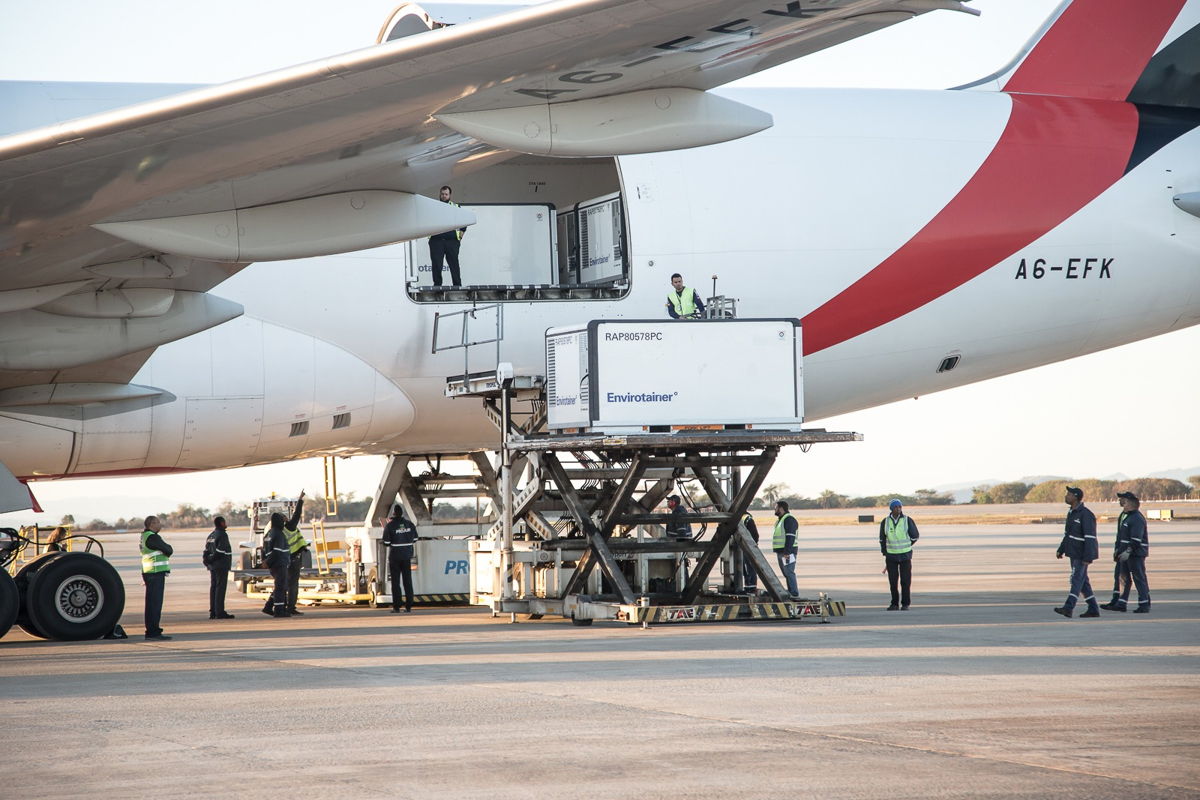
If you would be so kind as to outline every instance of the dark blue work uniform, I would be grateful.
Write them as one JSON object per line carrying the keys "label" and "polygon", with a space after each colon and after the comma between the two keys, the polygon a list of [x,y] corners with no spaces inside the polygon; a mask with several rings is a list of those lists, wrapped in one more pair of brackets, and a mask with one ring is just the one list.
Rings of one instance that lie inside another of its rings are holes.
{"label": "dark blue work uniform", "polygon": [[1093,593],[1088,574],[1088,565],[1098,558],[1098,544],[1095,515],[1080,502],[1076,507],[1067,512],[1064,535],[1057,552],[1070,560],[1071,574],[1069,594],[1063,606],[1068,612],[1074,608],[1077,602],[1077,597],[1082,597],[1088,607],[1089,612],[1099,613],[1098,603]]}
{"label": "dark blue work uniform", "polygon": [[232,553],[230,541],[225,529],[215,528],[207,537],[202,561],[210,572],[209,619],[230,618],[225,609],[225,599],[228,576],[232,563]]}
{"label": "dark blue work uniform", "polygon": [[1120,610],[1125,610],[1130,592],[1130,583],[1136,585],[1138,594],[1138,612],[1145,613],[1150,609],[1151,601],[1146,573],[1145,562],[1149,549],[1148,533],[1146,520],[1139,510],[1133,510],[1124,514],[1119,524],[1114,556],[1118,557],[1127,549],[1131,555],[1124,561],[1117,560],[1117,568],[1125,567],[1126,575],[1119,597],[1115,584],[1113,604]]}
{"label": "dark blue work uniform", "polygon": [[393,613],[399,612],[402,585],[403,586],[405,611],[411,611],[413,600],[412,563],[417,537],[417,530],[414,524],[405,517],[392,517],[384,528],[382,542],[388,551],[388,569],[390,581]]}
{"label": "dark blue work uniform", "polygon": [[[743,553],[743,582],[745,590],[754,593],[757,589],[757,573],[750,558]],[[747,512],[742,519],[742,523],[756,545],[760,543],[760,538],[756,523],[752,515]]]}

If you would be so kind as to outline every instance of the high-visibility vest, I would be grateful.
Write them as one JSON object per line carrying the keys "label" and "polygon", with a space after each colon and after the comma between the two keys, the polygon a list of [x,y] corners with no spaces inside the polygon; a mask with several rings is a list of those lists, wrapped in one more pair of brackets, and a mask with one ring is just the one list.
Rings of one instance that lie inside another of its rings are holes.
{"label": "high-visibility vest", "polygon": [[784,528],[784,521],[790,518],[795,519],[789,512],[778,518],[777,522],[774,529],[772,544],[773,549],[777,550],[786,547],[786,532]]}
{"label": "high-visibility vest", "polygon": [[668,292],[668,303],[672,305],[676,314],[682,317],[686,317],[696,313],[695,296],[695,290],[689,287],[685,287],[680,294],[674,291]]}
{"label": "high-visibility vest", "polygon": [[163,552],[149,548],[147,544],[148,537],[155,533],[147,529],[141,534],[140,547],[142,563],[142,573],[147,574],[170,571],[168,556]]}
{"label": "high-visibility vest", "polygon": [[901,554],[911,552],[912,544],[908,534],[908,518],[902,514],[898,520],[889,515],[885,519],[885,535],[887,554]]}
{"label": "high-visibility vest", "polygon": [[285,528],[285,532],[290,553],[294,554],[306,546],[307,542],[299,530],[290,530]]}

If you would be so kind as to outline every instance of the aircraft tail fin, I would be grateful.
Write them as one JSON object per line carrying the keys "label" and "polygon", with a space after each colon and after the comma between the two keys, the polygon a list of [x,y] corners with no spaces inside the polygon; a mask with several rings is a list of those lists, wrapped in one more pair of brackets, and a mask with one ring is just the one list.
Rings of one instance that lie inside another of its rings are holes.
{"label": "aircraft tail fin", "polygon": [[1062,3],[1014,64],[993,78],[1003,92],[1063,96],[1171,107],[1200,108],[1200,0],[1077,0]]}

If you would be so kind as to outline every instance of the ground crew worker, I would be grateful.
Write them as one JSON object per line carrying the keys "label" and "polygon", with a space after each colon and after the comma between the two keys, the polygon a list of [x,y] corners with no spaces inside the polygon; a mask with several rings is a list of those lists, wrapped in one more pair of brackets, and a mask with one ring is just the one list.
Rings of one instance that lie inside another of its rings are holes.
{"label": "ground crew worker", "polygon": [[64,542],[68,537],[67,529],[63,526],[57,526],[51,533],[46,542],[45,552],[66,552],[66,546]]}
{"label": "ground crew worker", "polygon": [[145,640],[169,640],[173,637],[164,634],[161,625],[161,613],[165,590],[165,580],[170,571],[169,558],[173,553],[173,548],[160,537],[161,523],[157,516],[147,516],[144,521],[144,529],[141,535],[140,546],[143,582],[145,586]]}
{"label": "ground crew worker", "polygon": [[232,563],[232,554],[230,542],[226,529],[227,523],[223,516],[216,516],[214,520],[214,529],[207,537],[202,558],[203,563],[210,572],[209,619],[234,619],[235,615],[225,613],[225,598],[228,576]]}
{"label": "ground crew worker", "polygon": [[796,519],[790,514],[788,504],[784,501],[777,501],[774,511],[777,521],[774,530],[772,544],[780,570],[785,579],[789,594],[794,600],[799,597],[796,573],[796,565],[798,548],[796,541],[798,526]]}
{"label": "ground crew worker", "polygon": [[290,615],[304,615],[297,608],[298,591],[300,575],[302,569],[304,552],[308,550],[308,542],[300,531],[298,523],[304,495],[303,490],[297,501],[291,523],[285,531],[287,538],[289,552],[287,609]]}
{"label": "ground crew worker", "polygon": [[412,561],[418,536],[416,527],[405,515],[401,504],[395,504],[390,518],[384,529],[382,542],[388,553],[388,567],[391,589],[391,613],[399,613],[400,609],[401,588],[403,586],[404,612],[411,612],[413,599],[412,572]]}
{"label": "ground crew worker", "polygon": [[691,524],[682,518],[687,511],[681,504],[681,499],[679,495],[673,494],[667,498],[667,505],[671,515],[666,525],[666,533],[677,540],[692,539],[693,535]]}
{"label": "ground crew worker", "polygon": [[885,558],[885,564],[888,576],[891,599],[887,611],[909,610],[911,601],[912,546],[919,537],[919,532],[915,523],[911,518],[903,514],[902,502],[898,499],[892,499],[889,504],[889,514],[880,524],[879,538],[881,551]]}
{"label": "ground crew worker", "polygon": [[1125,613],[1132,583],[1136,585],[1138,593],[1138,606],[1133,613],[1149,613],[1151,602],[1145,567],[1145,559],[1148,555],[1149,546],[1147,524],[1145,518],[1140,511],[1140,500],[1133,492],[1118,493],[1118,500],[1122,508],[1122,513],[1119,518],[1117,536],[1113,557],[1115,563],[1113,600],[1099,608]]}
{"label": "ground crew worker", "polygon": [[672,291],[667,294],[666,310],[672,319],[689,319],[700,318],[704,312],[704,306],[695,290],[684,286],[683,279],[678,272],[671,276]]}
{"label": "ground crew worker", "polygon": [[[466,227],[435,234],[429,238],[429,244],[434,286],[442,287],[442,270],[443,258],[448,264],[453,286],[457,287],[461,286],[459,256],[461,241],[466,231]],[[441,186],[439,194],[440,201],[456,208],[461,206],[451,201],[452,188],[448,186]]]}
{"label": "ground crew worker", "polygon": [[[744,588],[749,593],[753,594],[757,592],[757,573],[749,556],[743,553],[742,559]],[[743,515],[742,523],[756,545],[760,543],[760,536],[754,519],[751,513],[747,512]]]}
{"label": "ground crew worker", "polygon": [[304,495],[303,491],[296,504],[290,520],[279,512],[272,513],[268,530],[264,538],[263,549],[263,556],[274,582],[273,589],[262,610],[264,614],[277,617],[289,617],[288,600],[289,569],[291,558],[288,535],[288,531],[297,529]]}
{"label": "ground crew worker", "polygon": [[1098,542],[1096,532],[1096,520],[1094,514],[1083,505],[1083,491],[1076,487],[1066,487],[1064,501],[1070,506],[1066,519],[1064,535],[1056,554],[1056,558],[1068,557],[1071,565],[1070,592],[1063,606],[1054,608],[1055,612],[1065,617],[1071,618],[1078,596],[1082,596],[1089,609],[1079,616],[1084,617],[1100,617],[1099,607],[1093,593],[1087,571],[1089,566],[1098,556]]}

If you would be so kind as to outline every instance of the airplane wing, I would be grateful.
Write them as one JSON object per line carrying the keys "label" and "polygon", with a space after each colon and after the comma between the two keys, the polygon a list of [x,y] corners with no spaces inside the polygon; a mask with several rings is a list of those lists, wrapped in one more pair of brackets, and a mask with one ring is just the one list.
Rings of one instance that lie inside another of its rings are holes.
{"label": "airplane wing", "polygon": [[[770,125],[765,114],[707,94],[708,89],[935,9],[969,10],[952,0],[559,0],[483,20],[419,33],[350,53],[0,138],[0,388],[23,383],[14,374],[50,374],[127,357],[240,315],[241,307],[207,292],[249,262],[344,252],[417,237],[470,223],[471,215],[416,194],[431,180],[421,165],[441,159],[466,160],[482,152],[524,151],[555,155],[614,155],[723,141]],[[645,113],[658,114],[656,127],[638,124]],[[611,126],[615,107],[627,124]]]}

